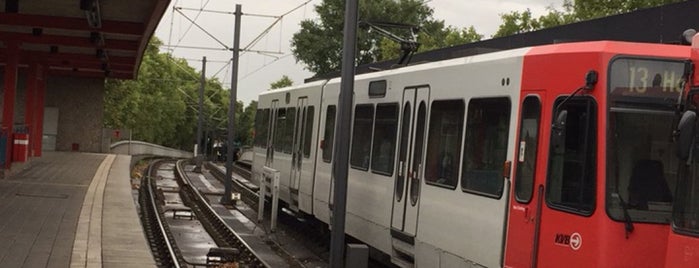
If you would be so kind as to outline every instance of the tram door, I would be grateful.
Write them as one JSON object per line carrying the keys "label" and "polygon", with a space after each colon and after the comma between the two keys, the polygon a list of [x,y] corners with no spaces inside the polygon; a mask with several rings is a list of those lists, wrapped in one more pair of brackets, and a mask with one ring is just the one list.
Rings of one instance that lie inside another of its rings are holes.
{"label": "tram door", "polygon": [[393,238],[412,243],[417,230],[418,207],[423,166],[423,152],[425,135],[426,117],[429,94],[429,88],[409,88],[404,91],[402,110],[401,130],[399,140],[398,168],[395,181],[391,225],[391,233]]}
{"label": "tram door", "polygon": [[278,114],[278,100],[273,100],[270,106],[270,111],[268,125],[268,131],[267,142],[266,155],[265,166],[272,167],[273,163],[275,147],[276,146],[274,143],[277,129],[276,125]]}
{"label": "tram door", "polygon": [[519,126],[514,187],[514,194],[511,195],[507,237],[505,266],[520,267],[536,267],[536,259],[539,243],[539,232],[541,221],[541,212],[543,204],[544,186],[536,181],[537,174],[546,174],[545,165],[540,165],[537,161],[545,161],[538,157],[542,150],[537,150],[541,140],[541,117],[543,92],[525,92],[521,96],[525,96],[521,104],[521,110]]}
{"label": "tram door", "polygon": [[298,212],[298,200],[299,188],[302,175],[302,169],[305,140],[307,128],[306,124],[310,123],[307,116],[308,110],[308,101],[307,97],[302,97],[297,100],[296,112],[292,148],[291,175],[289,187],[291,200],[290,208]]}

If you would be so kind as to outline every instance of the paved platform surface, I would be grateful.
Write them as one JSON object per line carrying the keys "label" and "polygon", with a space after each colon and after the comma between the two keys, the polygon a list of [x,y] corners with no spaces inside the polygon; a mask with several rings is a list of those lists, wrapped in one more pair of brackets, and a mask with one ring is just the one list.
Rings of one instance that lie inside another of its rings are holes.
{"label": "paved platform surface", "polygon": [[6,177],[0,181],[0,267],[154,267],[155,263],[148,247],[131,194],[129,170],[131,156],[56,152],[45,152],[41,158],[36,158],[20,172]]}

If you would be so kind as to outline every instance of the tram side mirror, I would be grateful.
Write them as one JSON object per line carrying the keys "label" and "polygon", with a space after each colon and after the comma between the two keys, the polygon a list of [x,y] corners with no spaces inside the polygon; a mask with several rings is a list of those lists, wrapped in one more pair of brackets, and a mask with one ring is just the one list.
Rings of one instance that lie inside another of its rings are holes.
{"label": "tram side mirror", "polygon": [[677,129],[678,133],[677,142],[676,141],[677,147],[676,153],[678,158],[682,160],[687,160],[689,157],[694,146],[694,139],[696,131],[696,112],[689,110],[684,112],[678,124],[678,128]]}
{"label": "tram side mirror", "polygon": [[567,110],[560,110],[556,118],[555,122],[552,127],[552,136],[553,134],[552,140],[552,144],[555,153],[563,153],[565,146],[566,131],[567,115]]}
{"label": "tram side mirror", "polygon": [[593,70],[589,70],[586,74],[585,79],[585,90],[588,90],[590,91],[595,88],[594,87],[598,81],[598,75],[597,71]]}

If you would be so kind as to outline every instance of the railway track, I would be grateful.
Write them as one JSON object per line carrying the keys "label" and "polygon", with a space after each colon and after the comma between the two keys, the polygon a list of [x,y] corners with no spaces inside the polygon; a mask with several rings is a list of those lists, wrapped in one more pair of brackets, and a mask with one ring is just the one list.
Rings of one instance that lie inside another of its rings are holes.
{"label": "railway track", "polygon": [[[305,246],[318,255],[327,260],[329,257],[329,250],[330,232],[327,226],[318,221],[313,218],[303,217],[303,215],[293,215],[285,213],[278,213],[278,220],[281,224],[277,227],[283,229],[285,233],[299,240],[306,241]],[[248,206],[257,211],[259,200],[258,190],[260,186],[234,179],[232,182],[232,191],[237,192],[241,194],[241,200]],[[205,166],[214,177],[223,184],[225,176],[225,170],[207,161]],[[239,175],[249,181],[251,174],[250,167],[246,165],[233,164],[233,172]],[[265,200],[268,202],[267,209],[271,209],[270,200]]]}
{"label": "railway track", "polygon": [[220,247],[227,247],[237,250],[237,256],[236,261],[240,267],[269,267],[269,265],[262,260],[224,221],[216,212],[207,201],[207,200],[192,184],[184,171],[185,160],[181,160],[176,162],[176,170],[175,174],[180,183],[180,194],[185,202],[191,209],[208,232]]}
{"label": "railway track", "polygon": [[161,208],[156,199],[156,188],[154,180],[152,179],[157,166],[161,165],[161,161],[156,161],[148,167],[147,175],[143,178],[139,192],[139,199],[142,221],[146,230],[146,234],[150,242],[150,246],[155,258],[158,267],[175,267],[177,268],[186,266],[185,261],[175,243],[167,224],[163,220]]}
{"label": "railway track", "polygon": [[[241,199],[247,204],[251,207],[256,208],[258,204],[259,200],[257,192],[258,192],[258,189],[249,186],[237,180],[232,180],[232,189],[236,192],[241,193]],[[210,162],[206,162],[205,166],[214,177],[223,184],[225,184],[224,180],[225,176],[225,171]],[[247,180],[249,180],[251,176],[251,171],[237,164],[234,164],[232,169],[234,173],[240,175]]]}
{"label": "railway track", "polygon": [[[191,263],[186,260],[178,247],[167,222],[164,216],[163,200],[158,199],[163,197],[159,195],[155,178],[158,167],[168,161],[157,160],[148,167],[146,175],[142,179],[139,191],[139,201],[142,221],[157,265],[159,267],[220,267],[220,263]],[[179,187],[179,195],[207,232],[219,247],[216,251],[226,252],[229,256],[233,253],[235,267],[249,267],[254,268],[270,266],[257,255],[223,220],[208,203],[206,198],[192,185],[183,168],[185,160],[176,161],[174,173]]]}

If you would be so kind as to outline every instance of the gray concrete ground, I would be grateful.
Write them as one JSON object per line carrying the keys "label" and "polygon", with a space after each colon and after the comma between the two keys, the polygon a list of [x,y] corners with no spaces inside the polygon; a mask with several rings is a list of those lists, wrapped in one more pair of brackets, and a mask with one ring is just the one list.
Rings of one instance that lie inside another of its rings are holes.
{"label": "gray concrete ground", "polygon": [[154,262],[144,236],[130,191],[129,157],[97,154],[57,152],[45,152],[41,158],[35,158],[19,172],[6,177],[0,181],[0,267],[154,267]]}

